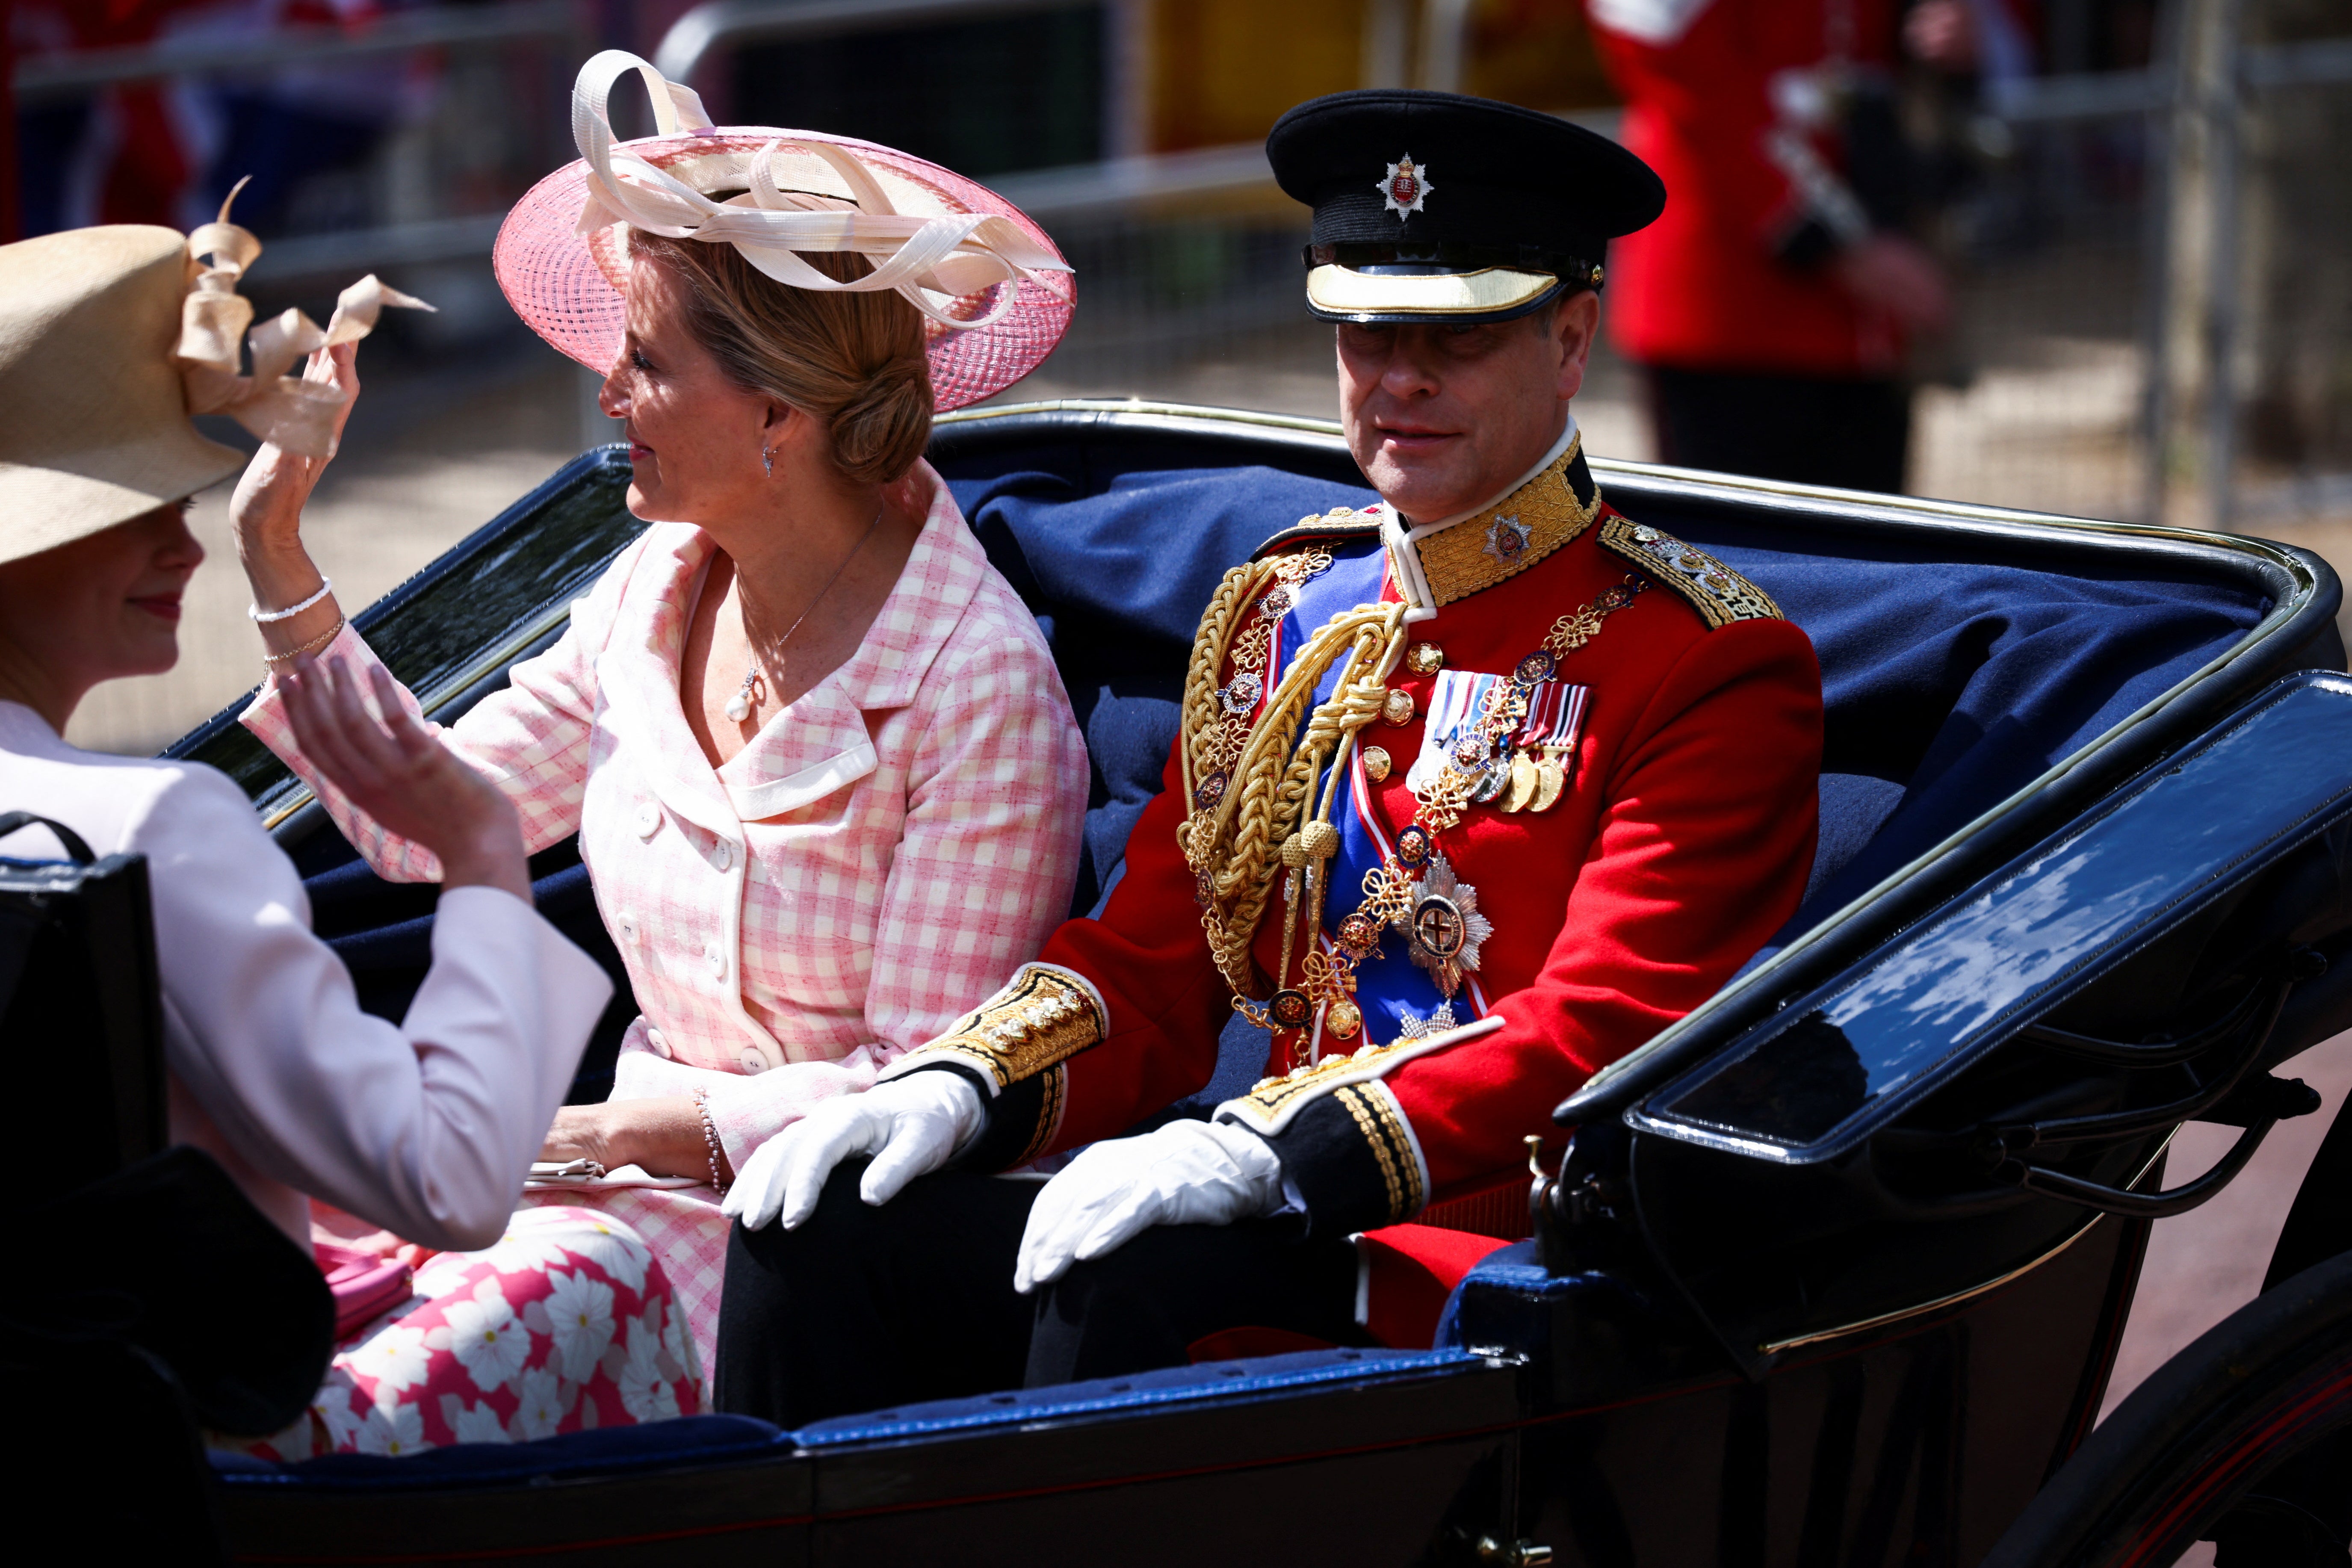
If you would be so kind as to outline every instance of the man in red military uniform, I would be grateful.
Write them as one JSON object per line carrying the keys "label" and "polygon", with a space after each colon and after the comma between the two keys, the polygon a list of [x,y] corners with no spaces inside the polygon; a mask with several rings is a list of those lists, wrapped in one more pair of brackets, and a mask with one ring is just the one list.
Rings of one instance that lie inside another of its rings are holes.
{"label": "man in red military uniform", "polygon": [[1622,353],[1645,369],[1660,461],[1783,479],[1893,491],[1904,488],[1911,408],[1901,370],[1909,338],[1944,326],[1949,293],[1937,264],[1905,231],[1913,184],[1892,94],[1897,7],[1888,0],[1587,0],[1603,61],[1627,101],[1624,142],[1657,171],[1671,196],[1661,220],[1625,240],[1612,264],[1612,330]]}
{"label": "man in red military uniform", "polygon": [[[1795,910],[1813,852],[1822,698],[1811,646],[1759,590],[1706,554],[1609,508],[1591,479],[1570,409],[1594,331],[1604,242],[1654,217],[1662,195],[1647,168],[1616,146],[1554,119],[1456,95],[1377,90],[1313,100],[1284,117],[1267,148],[1283,187],[1316,209],[1307,300],[1336,327],[1344,428],[1381,504],[1301,520],[1227,575],[1203,616],[1165,787],[1130,835],[1125,875],[1098,919],[1068,921],[1007,987],[862,1095],[830,1103],[756,1152],[738,1179],[717,1382],[719,1407],[794,1423],[864,1408],[1315,1342],[1427,1343],[1447,1289],[1479,1255],[1525,1229],[1525,1146],[1559,1098],[1706,999]],[[1214,1114],[1121,1137],[1211,1078],[1221,1025],[1237,1008],[1269,1031],[1268,1078]],[[1044,1185],[980,1176],[1085,1146]],[[877,1352],[844,1355],[839,1331],[855,1321]]]}

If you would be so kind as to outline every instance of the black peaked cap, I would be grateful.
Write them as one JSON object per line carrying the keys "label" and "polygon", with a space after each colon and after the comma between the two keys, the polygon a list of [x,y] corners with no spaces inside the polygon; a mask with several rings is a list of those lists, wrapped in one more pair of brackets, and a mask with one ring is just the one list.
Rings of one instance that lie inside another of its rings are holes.
{"label": "black peaked cap", "polygon": [[[1658,217],[1665,202],[1664,185],[1643,161],[1606,137],[1548,114],[1490,100],[1424,89],[1371,89],[1335,93],[1297,105],[1281,117],[1268,136],[1265,152],[1281,189],[1313,209],[1312,242],[1317,245],[1426,243],[1483,247],[1531,247],[1598,263],[1608,238],[1641,228]],[[1422,208],[1401,218],[1383,193],[1390,165],[1408,156],[1426,178]]]}

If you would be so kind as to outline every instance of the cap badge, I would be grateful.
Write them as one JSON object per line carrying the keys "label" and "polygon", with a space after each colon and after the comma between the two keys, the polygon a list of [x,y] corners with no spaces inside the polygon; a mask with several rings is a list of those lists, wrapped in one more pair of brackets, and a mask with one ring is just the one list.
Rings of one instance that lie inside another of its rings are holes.
{"label": "cap badge", "polygon": [[1417,168],[1408,153],[1395,163],[1387,165],[1387,174],[1375,185],[1384,195],[1384,210],[1395,212],[1402,222],[1413,213],[1423,211],[1425,197],[1433,188],[1423,169]]}

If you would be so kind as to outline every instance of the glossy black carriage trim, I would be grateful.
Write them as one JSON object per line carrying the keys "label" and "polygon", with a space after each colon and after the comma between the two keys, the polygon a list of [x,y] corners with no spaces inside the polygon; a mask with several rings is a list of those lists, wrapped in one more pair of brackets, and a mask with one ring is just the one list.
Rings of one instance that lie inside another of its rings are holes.
{"label": "glossy black carriage trim", "polygon": [[2002,868],[1850,970],[1837,984],[1791,1002],[1780,1022],[1676,1080],[1626,1114],[1641,1130],[1779,1162],[1811,1164],[1842,1156],[1975,1059],[2205,906],[2352,813],[2352,679],[2307,674],[2289,679],[2230,727],[2208,738],[2088,818]]}
{"label": "glossy black carriage trim", "polygon": [[[592,448],[392,591],[350,617],[390,671],[419,698],[428,716],[448,721],[488,682],[502,685],[505,667],[551,642],[567,621],[570,604],[645,526],[626,510],[625,492],[630,472],[625,446]],[[165,755],[206,763],[230,774],[274,825],[308,799],[308,790],[236,721],[254,693],[249,692],[170,747]]]}

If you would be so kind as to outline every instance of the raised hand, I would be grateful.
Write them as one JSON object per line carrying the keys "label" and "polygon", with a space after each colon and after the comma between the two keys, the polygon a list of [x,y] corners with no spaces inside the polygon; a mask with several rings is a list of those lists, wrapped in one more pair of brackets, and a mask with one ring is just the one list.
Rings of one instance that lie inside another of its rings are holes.
{"label": "raised hand", "polygon": [[[251,460],[232,494],[232,519],[239,557],[248,578],[256,605],[266,612],[285,609],[312,597],[325,581],[299,538],[302,510],[331,458],[307,458],[265,443]],[[331,594],[300,615],[261,626],[265,644],[275,655],[307,647],[326,637],[340,622],[341,609]],[[354,342],[314,352],[305,370],[304,380],[338,385],[348,395],[334,416],[334,434],[338,442],[359,390]]]}
{"label": "raised hand", "polygon": [[520,820],[513,805],[498,787],[465,764],[405,710],[397,686],[381,667],[369,667],[380,719],[368,713],[356,678],[340,657],[322,664],[305,657],[277,680],[300,752],[362,811],[393,833],[425,847],[442,862],[444,886],[482,885],[501,889],[529,902],[530,891]]}

